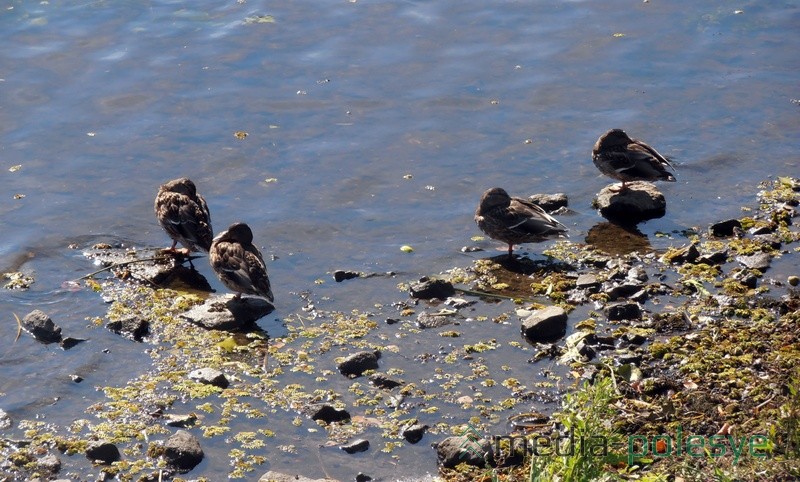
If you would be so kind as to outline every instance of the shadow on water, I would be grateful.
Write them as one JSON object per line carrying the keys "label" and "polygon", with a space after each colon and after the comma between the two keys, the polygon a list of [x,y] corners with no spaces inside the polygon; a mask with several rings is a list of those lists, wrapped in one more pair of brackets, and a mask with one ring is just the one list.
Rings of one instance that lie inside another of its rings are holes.
{"label": "shadow on water", "polygon": [[585,239],[587,243],[608,254],[613,255],[622,255],[634,252],[646,253],[653,250],[646,235],[641,232],[636,226],[627,226],[615,224],[611,222],[600,222],[595,225],[589,230]]}

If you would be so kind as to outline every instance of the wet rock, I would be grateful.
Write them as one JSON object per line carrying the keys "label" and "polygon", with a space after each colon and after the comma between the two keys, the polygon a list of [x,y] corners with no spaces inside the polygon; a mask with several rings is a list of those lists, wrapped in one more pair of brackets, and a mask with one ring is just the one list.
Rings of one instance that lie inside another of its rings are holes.
{"label": "wet rock", "polygon": [[315,406],[309,407],[308,411],[312,420],[321,420],[329,424],[339,422],[349,421],[352,418],[347,410],[340,410],[328,404],[325,404],[320,406]]}
{"label": "wet rock", "polygon": [[454,310],[441,310],[435,313],[421,312],[417,317],[417,323],[420,328],[437,328],[459,322],[465,318]]}
{"label": "wet rock", "polygon": [[355,454],[353,453],[363,452],[369,449],[370,444],[368,440],[364,439],[358,439],[344,445],[338,447],[349,454]]}
{"label": "wet rock", "polygon": [[404,382],[398,381],[390,378],[385,375],[376,373],[369,377],[370,382],[375,386],[382,389],[389,390],[393,389],[404,384]]}
{"label": "wet rock", "polygon": [[229,382],[224,373],[219,370],[207,367],[194,370],[188,374],[188,378],[199,383],[213,385],[224,389],[229,386]]}
{"label": "wet rock", "polygon": [[638,319],[641,318],[642,311],[638,303],[621,302],[608,305],[604,310],[607,318],[611,321],[628,320]]}
{"label": "wet rock", "polygon": [[245,328],[253,324],[254,322],[272,312],[275,308],[267,300],[256,297],[243,297],[239,299],[230,296],[228,297],[218,297],[207,300],[203,303],[195,306],[180,316],[189,321],[207,329],[222,330],[233,330]]}
{"label": "wet rock", "polygon": [[361,273],[353,271],[339,270],[335,270],[333,273],[333,277],[336,282],[343,282],[341,281],[357,278],[361,276]]}
{"label": "wet rock", "polygon": [[82,376],[76,375],[72,374],[74,375],[70,375],[70,380],[74,382],[75,383],[79,383],[83,381],[84,380]]}
{"label": "wet rock", "polygon": [[484,467],[488,464],[493,466],[494,462],[493,448],[491,441],[485,438],[479,438],[475,435],[470,434],[470,436],[465,435],[459,436],[452,436],[432,445],[437,454],[438,464],[445,468],[452,468],[461,463],[466,463],[473,466],[480,467]]}
{"label": "wet rock", "polygon": [[37,460],[37,466],[42,470],[50,474],[54,474],[58,473],[61,469],[62,465],[61,461],[56,455],[52,454],[48,454],[43,457]]}
{"label": "wet rock", "polygon": [[376,350],[374,351],[364,351],[352,354],[338,364],[338,368],[341,374],[348,377],[353,378],[361,376],[366,370],[374,370],[379,368],[378,361],[381,355],[380,351]]}
{"label": "wet rock", "polygon": [[64,350],[68,350],[81,343],[87,341],[86,339],[70,337],[65,337],[61,339],[60,345]]}
{"label": "wet rock", "polygon": [[337,482],[332,479],[312,479],[301,475],[281,473],[274,471],[269,471],[260,477],[259,482]]}
{"label": "wet rock", "polygon": [[388,325],[392,325],[397,323],[401,320],[394,318],[387,318],[384,322]]}
{"label": "wet rock", "polygon": [[733,274],[733,278],[746,287],[752,289],[756,289],[758,282],[758,276],[750,272],[743,270]]}
{"label": "wet rock", "polygon": [[628,183],[626,191],[614,192],[615,185],[607,186],[601,190],[597,197],[597,206],[601,215],[605,218],[623,224],[636,224],[645,220],[662,217],[666,211],[666,202],[662,193],[651,183],[640,181]]}
{"label": "wet rock", "polygon": [[443,300],[455,294],[455,290],[452,284],[448,281],[437,279],[432,280],[426,277],[423,277],[417,282],[411,284],[410,289],[411,296],[418,299],[430,299],[437,298]]}
{"label": "wet rock", "polygon": [[409,443],[414,444],[418,443],[423,437],[425,432],[430,426],[418,423],[414,423],[402,429],[400,433]]}
{"label": "wet rock", "polygon": [[568,205],[568,196],[564,193],[556,193],[554,194],[536,194],[529,196],[529,200],[535,204],[537,204],[547,212],[552,213],[560,208],[566,208]]}
{"label": "wet rock", "polygon": [[462,298],[449,297],[445,300],[444,304],[451,307],[456,310],[464,308],[478,303],[476,300],[466,300]]}
{"label": "wet rock", "polygon": [[0,429],[6,429],[10,427],[11,427],[12,423],[10,416],[4,410],[0,409]]}
{"label": "wet rock", "polygon": [[620,284],[612,285],[605,288],[605,290],[608,295],[610,301],[614,301],[623,298],[627,298],[637,293],[642,290],[643,286],[641,283],[635,282],[628,282]]}
{"label": "wet rock", "polygon": [[745,256],[737,256],[736,260],[744,266],[749,269],[754,269],[762,272],[766,271],[769,267],[771,262],[771,256],[766,253],[757,253],[757,254]]}
{"label": "wet rock", "polygon": [[167,464],[181,472],[188,472],[202,461],[204,454],[198,439],[186,430],[179,430],[165,441],[163,456]]}
{"label": "wet rock", "polygon": [[748,233],[755,236],[760,235],[764,235],[768,234],[773,233],[775,229],[774,226],[768,225],[762,225],[764,226],[754,227],[748,230]]}
{"label": "wet rock", "polygon": [[675,250],[663,256],[662,261],[666,263],[679,263],[677,264],[691,263],[695,261],[700,257],[700,252],[694,243],[689,246]]}
{"label": "wet rock", "polygon": [[151,249],[138,250],[112,246],[107,244],[97,244],[84,254],[87,258],[93,259],[103,267],[116,266],[110,270],[117,278],[162,286],[168,285],[170,280],[181,265],[180,262],[186,257],[179,255],[162,254],[159,250]]}
{"label": "wet rock", "polygon": [[46,343],[51,343],[60,342],[62,338],[61,332],[61,328],[54,323],[50,317],[40,310],[36,309],[26,315],[22,321],[22,327],[37,340]]}
{"label": "wet rock", "polygon": [[794,275],[790,275],[787,279],[788,284],[793,287],[799,286],[800,282],[800,277]]}
{"label": "wet rock", "polygon": [[723,264],[727,262],[728,254],[727,248],[722,250],[718,251],[699,256],[696,261],[699,263],[710,265],[716,265]]}
{"label": "wet rock", "polygon": [[465,246],[461,248],[461,252],[468,253],[484,251],[482,250],[484,249],[478,246]]}
{"label": "wet rock", "polygon": [[367,475],[360,472],[356,475],[355,480],[355,482],[369,482],[373,480],[370,476]]}
{"label": "wet rock", "polygon": [[591,291],[599,288],[600,284],[596,275],[588,273],[579,275],[576,281],[576,287],[580,289],[586,289]]}
{"label": "wet rock", "polygon": [[117,446],[111,443],[104,441],[95,441],[97,442],[90,443],[85,452],[86,457],[96,463],[108,465],[116,461],[120,460],[121,456]]}
{"label": "wet rock", "polygon": [[754,240],[760,244],[775,249],[781,248],[782,244],[780,237],[774,234],[766,234],[762,235],[758,235],[754,236]]}
{"label": "wet rock", "polygon": [[710,235],[716,237],[726,237],[733,236],[736,230],[742,228],[741,222],[737,219],[731,219],[723,221],[711,225],[708,230]]}
{"label": "wet rock", "polygon": [[560,338],[566,333],[567,319],[567,315],[564,309],[556,306],[552,306],[541,310],[536,311],[522,322],[522,334],[529,340],[533,342],[545,343],[554,341]]}
{"label": "wet rock", "polygon": [[113,332],[134,340],[140,343],[149,333],[149,322],[136,316],[127,316],[124,318],[111,321],[106,324],[106,328]]}
{"label": "wet rock", "polygon": [[193,414],[168,414],[163,417],[167,426],[182,428],[192,427],[196,424],[197,420],[197,416]]}

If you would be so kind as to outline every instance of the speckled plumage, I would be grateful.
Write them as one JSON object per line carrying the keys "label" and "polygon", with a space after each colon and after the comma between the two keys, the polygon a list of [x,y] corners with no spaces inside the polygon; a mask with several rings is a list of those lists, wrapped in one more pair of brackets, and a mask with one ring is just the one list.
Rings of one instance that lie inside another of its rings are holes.
{"label": "speckled plumage", "polygon": [[500,188],[493,188],[484,192],[474,218],[479,228],[490,237],[508,243],[508,255],[512,256],[513,244],[542,241],[552,237],[562,236],[566,234],[567,228],[537,205],[524,199],[509,196],[506,191]]}
{"label": "speckled plumage", "polygon": [[190,251],[199,251],[208,252],[213,238],[213,233],[209,210],[205,200],[196,190],[194,183],[189,178],[179,178],[161,185],[155,199],[154,208],[159,223],[173,241],[172,247],[168,249],[175,250],[178,241]]}
{"label": "speckled plumage", "polygon": [[226,287],[236,292],[239,298],[242,293],[263,297],[272,302],[274,299],[267,273],[267,269],[260,251],[253,244],[253,235],[249,225],[242,223],[236,223],[213,239],[209,253],[209,259],[213,270]]}
{"label": "speckled plumage", "polygon": [[622,129],[611,129],[600,137],[594,146],[592,153],[593,162],[602,173],[614,179],[622,181],[621,191],[627,188],[625,182],[636,181],[653,181],[660,180],[674,182],[676,178],[668,171],[675,168],[668,159],[644,142],[630,138]]}

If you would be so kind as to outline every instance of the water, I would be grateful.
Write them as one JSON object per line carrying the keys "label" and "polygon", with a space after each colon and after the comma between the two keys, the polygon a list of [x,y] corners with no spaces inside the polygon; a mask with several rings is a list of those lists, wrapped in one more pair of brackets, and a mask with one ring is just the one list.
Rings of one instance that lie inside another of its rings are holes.
{"label": "water", "polygon": [[[78,250],[99,241],[115,240],[138,246],[166,246],[168,240],[156,223],[151,206],[158,184],[179,176],[191,176],[209,202],[216,232],[237,220],[249,222],[268,263],[278,308],[272,322],[300,309],[305,302],[295,293],[307,290],[326,301],[326,308],[347,311],[398,297],[394,284],[487,256],[459,252],[478,233],[471,216],[483,189],[499,185],[515,195],[561,191],[569,194],[573,215],[561,217],[578,243],[601,218],[589,207],[593,197],[607,182],[590,162],[590,147],[605,130],[618,126],[677,160],[678,183],[660,185],[669,202],[666,217],[639,226],[657,248],[672,243],[652,236],[740,215],[741,205],[752,204],[758,181],[779,174],[798,175],[798,54],[786,46],[797,44],[800,2],[611,1],[607,2],[335,1],[287,2],[9,2],[0,14],[0,221],[0,269],[34,272],[36,281],[28,292],[0,291],[0,307],[7,322],[0,325],[0,406],[17,421],[44,414],[49,422],[67,424],[100,396],[93,387],[146,370],[145,348],[89,325],[85,318],[104,315],[105,307],[94,293],[63,291],[61,283],[92,270]],[[9,313],[24,314],[37,307],[47,311],[69,334],[91,340],[67,352],[23,338],[13,343],[17,328]],[[386,469],[386,459],[358,459],[372,475],[418,477],[435,469],[428,450],[421,465]],[[397,279],[353,283],[314,285],[336,268],[399,274]],[[224,476],[225,468],[204,463],[191,475]],[[332,464],[335,477],[348,477],[349,455]],[[298,459],[287,456],[272,462],[275,469],[291,467]],[[91,377],[90,383],[74,384],[65,375],[76,373]],[[225,291],[206,266],[200,268],[218,291]],[[272,15],[273,23],[245,22],[259,15]],[[415,247],[411,256],[398,250],[404,243]],[[500,243],[482,242],[490,250]]]}

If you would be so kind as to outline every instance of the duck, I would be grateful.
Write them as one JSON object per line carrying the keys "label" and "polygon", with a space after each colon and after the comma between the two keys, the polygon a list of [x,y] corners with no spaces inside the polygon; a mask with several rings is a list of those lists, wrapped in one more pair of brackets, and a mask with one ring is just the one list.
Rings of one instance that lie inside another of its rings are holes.
{"label": "duck", "polygon": [[209,252],[209,259],[212,269],[223,284],[229,289],[237,293],[233,299],[241,299],[242,293],[261,297],[273,302],[274,298],[262,254],[253,243],[253,234],[251,228],[245,223],[238,222],[229,226],[228,229],[219,234],[213,239]]}
{"label": "duck", "polygon": [[562,237],[566,235],[567,228],[538,205],[530,201],[516,197],[511,197],[503,188],[495,187],[485,191],[476,210],[474,218],[479,228],[491,238],[502,241],[508,244],[508,256],[513,257],[513,245],[528,242],[538,242],[554,237]]}
{"label": "duck", "polygon": [[599,137],[593,148],[592,155],[593,162],[602,173],[623,183],[616,191],[625,191],[627,187],[626,182],[637,181],[662,181],[675,182],[676,179],[670,170],[674,171],[674,167],[670,160],[642,141],[630,138],[622,129],[612,129]]}
{"label": "duck", "polygon": [[176,246],[179,241],[185,248],[185,254],[195,251],[209,252],[213,237],[210,213],[206,201],[197,191],[195,184],[189,178],[183,177],[166,182],[161,185],[155,198],[154,209],[159,223],[173,241],[171,247],[164,249],[169,252],[178,252]]}

